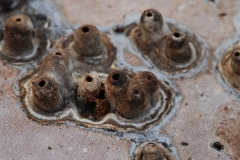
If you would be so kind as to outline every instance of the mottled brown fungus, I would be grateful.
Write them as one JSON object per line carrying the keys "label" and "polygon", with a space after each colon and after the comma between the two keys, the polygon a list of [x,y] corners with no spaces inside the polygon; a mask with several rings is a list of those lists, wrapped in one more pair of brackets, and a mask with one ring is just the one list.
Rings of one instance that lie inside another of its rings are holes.
{"label": "mottled brown fungus", "polygon": [[32,84],[33,100],[36,108],[37,108],[42,111],[47,112],[54,112],[59,110],[62,109],[64,102],[61,91],[56,81],[52,78],[45,76],[38,76],[33,79]]}
{"label": "mottled brown fungus", "polygon": [[8,56],[20,56],[30,54],[33,50],[33,45],[32,41],[33,37],[33,26],[32,22],[29,17],[28,17],[24,15],[14,15],[7,19],[5,26],[4,37],[3,53]]}
{"label": "mottled brown fungus", "polygon": [[234,51],[233,50],[231,57],[231,65],[234,72],[235,73],[240,76],[240,50],[239,49]]}
{"label": "mottled brown fungus", "polygon": [[98,56],[104,54],[104,45],[101,39],[100,33],[96,27],[92,25],[83,25],[76,30],[74,34],[74,41],[73,48],[78,55],[88,57],[93,56]]}
{"label": "mottled brown fungus", "polygon": [[168,36],[166,40],[164,51],[166,56],[169,60],[174,62],[177,63],[184,63],[188,62],[191,58],[192,57],[191,50],[189,45],[189,41],[186,34],[184,32],[180,31],[176,31],[168,35]]}

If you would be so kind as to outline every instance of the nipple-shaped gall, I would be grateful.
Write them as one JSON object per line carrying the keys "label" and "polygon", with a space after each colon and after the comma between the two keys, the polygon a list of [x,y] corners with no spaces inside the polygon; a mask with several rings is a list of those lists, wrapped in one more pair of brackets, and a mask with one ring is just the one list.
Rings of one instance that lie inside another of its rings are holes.
{"label": "nipple-shaped gall", "polygon": [[128,88],[126,95],[126,97],[123,97],[124,101],[120,101],[123,103],[118,103],[116,109],[117,112],[121,115],[126,118],[133,118],[138,116],[142,113],[146,106],[146,99],[145,95],[143,91],[140,87],[136,86],[132,86]]}
{"label": "nipple-shaped gall", "polygon": [[157,10],[153,9],[148,9],[143,12],[141,16],[139,25],[140,31],[139,37],[135,37],[137,38],[141,38],[146,44],[150,45],[154,45],[159,44],[163,37],[165,37],[167,33],[168,35],[169,30],[166,26],[166,24],[164,23],[162,15]]}
{"label": "nipple-shaped gall", "polygon": [[30,54],[33,50],[33,42],[32,44],[33,34],[34,34],[32,20],[31,22],[30,18],[24,15],[14,15],[7,19],[5,26],[4,37],[3,54],[5,54],[7,56],[21,56]]}
{"label": "nipple-shaped gall", "polygon": [[74,41],[73,48],[78,55],[86,57],[94,56],[98,56],[104,54],[105,51],[103,42],[102,42],[100,34],[98,30],[95,26],[91,25],[83,25],[76,30],[74,34]]}
{"label": "nipple-shaped gall", "polygon": [[112,71],[114,72],[110,73],[106,79],[105,84],[105,88],[106,96],[111,106],[112,113],[113,112],[114,112],[118,103],[124,101],[123,98],[126,93],[126,92],[128,88],[129,81],[129,77],[127,76],[125,72],[121,71]]}
{"label": "nipple-shaped gall", "polygon": [[40,75],[48,75],[55,78],[56,82],[57,80],[59,84],[61,83],[65,83],[62,81],[64,78],[65,82],[70,73],[69,68],[69,59],[67,55],[65,53],[61,52],[53,52],[49,54],[48,54],[45,58],[43,62],[40,67],[39,74]]}
{"label": "nipple-shaped gall", "polygon": [[62,96],[61,91],[58,85],[54,79],[46,76],[41,76],[39,77],[35,77],[32,82],[32,86],[33,98],[34,103],[37,109],[38,109],[45,112],[54,112],[59,110],[62,109],[64,102],[64,100]]}
{"label": "nipple-shaped gall", "polygon": [[98,75],[93,73],[89,73],[85,75],[84,75],[79,82],[76,91],[76,95],[78,106],[81,110],[81,114],[83,117],[87,117],[92,116],[95,120],[104,116],[108,113],[110,112],[110,106],[107,99],[106,100],[103,84],[101,80],[98,76]]}
{"label": "nipple-shaped gall", "polygon": [[101,88],[101,83],[102,85],[101,79],[98,77],[99,76],[93,73],[89,73],[85,75],[81,78],[81,79],[78,84],[77,91],[77,100],[80,102],[84,102],[85,97],[86,99],[87,94],[91,94],[91,96],[96,97],[100,94]]}
{"label": "nipple-shaped gall", "polygon": [[188,62],[191,58],[192,57],[191,50],[189,45],[189,41],[186,34],[184,32],[180,31],[176,31],[168,35],[168,36],[166,40],[164,51],[167,58],[171,61],[177,63],[184,63]]}

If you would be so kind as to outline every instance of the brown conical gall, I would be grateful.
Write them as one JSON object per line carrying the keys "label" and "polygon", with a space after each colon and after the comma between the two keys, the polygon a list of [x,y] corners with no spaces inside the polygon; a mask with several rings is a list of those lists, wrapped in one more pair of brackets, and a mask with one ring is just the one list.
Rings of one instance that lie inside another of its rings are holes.
{"label": "brown conical gall", "polygon": [[33,25],[29,17],[28,17],[24,15],[14,15],[7,19],[5,26],[4,37],[3,53],[7,56],[21,56],[29,54],[33,51],[33,46],[32,41],[34,32],[33,29]]}
{"label": "brown conical gall", "polygon": [[110,103],[112,112],[114,112],[118,104],[118,103],[122,103],[122,101],[124,101],[123,97],[126,93],[128,88],[129,82],[129,78],[126,74],[125,72],[121,71],[112,71],[114,72],[110,73],[106,79],[105,83],[104,87],[105,86],[106,97]]}
{"label": "brown conical gall", "polygon": [[124,117],[129,119],[134,118],[140,115],[141,115],[146,107],[146,98],[144,93],[141,87],[135,86],[130,86],[127,91],[126,95],[122,95],[123,97],[121,98],[125,100],[117,103],[116,111],[121,115]]}
{"label": "brown conical gall", "polygon": [[63,108],[64,100],[60,89],[56,81],[52,78],[45,76],[38,76],[40,77],[35,77],[32,82],[33,102],[34,100],[35,107],[42,111],[47,112],[54,112],[59,110]]}
{"label": "brown conical gall", "polygon": [[105,50],[104,49],[104,45],[101,39],[100,33],[96,27],[92,25],[83,25],[76,30],[74,34],[74,41],[73,48],[78,55],[86,57],[97,56],[104,54]]}
{"label": "brown conical gall", "polygon": [[160,14],[157,10],[153,9],[147,9],[149,10],[145,10],[142,14],[140,20],[140,24],[139,24],[141,28],[143,31],[143,33],[150,33],[159,32],[161,30],[163,23],[163,19],[161,13]]}
{"label": "brown conical gall", "polygon": [[164,22],[161,13],[154,9],[148,9],[143,12],[141,16],[139,25],[140,31],[140,37],[135,37],[143,40],[142,45],[144,43],[148,45],[159,45],[161,41],[166,35],[166,34],[170,33],[169,29],[168,28]]}
{"label": "brown conical gall", "polygon": [[138,73],[134,76],[131,82],[131,85],[136,85],[136,84],[142,88],[146,96],[145,96],[147,103],[148,103],[154,106],[158,101],[159,97],[159,83],[157,78],[153,73],[146,71]]}
{"label": "brown conical gall", "polygon": [[167,58],[171,61],[177,63],[185,63],[189,61],[191,59],[192,55],[191,50],[189,45],[189,41],[186,34],[184,32],[180,31],[176,31],[168,35],[168,36],[166,40],[164,51]]}
{"label": "brown conical gall", "polygon": [[87,73],[89,74],[84,75],[79,82],[77,88],[77,101],[84,103],[84,99],[86,99],[86,94],[90,94],[92,97],[96,97],[100,94],[101,88],[101,84],[102,84],[101,80],[97,74],[91,73]]}
{"label": "brown conical gall", "polygon": [[56,51],[58,52],[53,52],[47,55],[42,63],[40,67],[39,73],[37,74],[42,75],[47,75],[52,77],[60,84],[62,84],[66,82],[68,77],[69,77],[70,73],[69,64],[70,66],[69,57],[65,53]]}

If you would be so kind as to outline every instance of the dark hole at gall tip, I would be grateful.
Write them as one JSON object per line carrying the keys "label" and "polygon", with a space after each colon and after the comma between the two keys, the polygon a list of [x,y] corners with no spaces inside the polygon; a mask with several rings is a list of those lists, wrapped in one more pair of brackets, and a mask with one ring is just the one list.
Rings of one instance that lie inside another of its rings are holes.
{"label": "dark hole at gall tip", "polygon": [[40,86],[38,87],[44,87],[46,83],[46,82],[47,81],[43,80],[41,81],[40,81],[38,85]]}
{"label": "dark hole at gall tip", "polygon": [[224,146],[219,142],[214,142],[212,145],[212,146],[215,150],[220,151],[224,149]]}
{"label": "dark hole at gall tip", "polygon": [[136,88],[133,92],[134,95],[139,95],[139,92]]}
{"label": "dark hole at gall tip", "polygon": [[119,33],[123,33],[124,32],[124,28],[119,27],[119,28],[114,29],[114,32]]}
{"label": "dark hole at gall tip", "polygon": [[63,53],[57,52],[56,51],[55,55],[61,56],[62,54]]}
{"label": "dark hole at gall tip", "polygon": [[152,80],[150,79],[154,78],[150,75],[148,75],[147,78],[148,80]]}
{"label": "dark hole at gall tip", "polygon": [[82,30],[83,33],[85,33],[89,32],[89,28],[87,27],[83,27]]}
{"label": "dark hole at gall tip", "polygon": [[114,80],[118,80],[120,78],[120,74],[113,74],[112,79]]}
{"label": "dark hole at gall tip", "polygon": [[92,82],[93,78],[89,76],[87,77],[86,78],[87,83],[88,82]]}
{"label": "dark hole at gall tip", "polygon": [[240,53],[239,52],[235,52],[234,55],[235,57],[239,57]]}
{"label": "dark hole at gall tip", "polygon": [[16,22],[20,22],[21,20],[21,18],[17,18],[16,21]]}
{"label": "dark hole at gall tip", "polygon": [[147,17],[152,17],[152,13],[148,12],[147,15]]}
{"label": "dark hole at gall tip", "polygon": [[176,32],[172,35],[177,38],[181,37],[181,34],[177,32]]}

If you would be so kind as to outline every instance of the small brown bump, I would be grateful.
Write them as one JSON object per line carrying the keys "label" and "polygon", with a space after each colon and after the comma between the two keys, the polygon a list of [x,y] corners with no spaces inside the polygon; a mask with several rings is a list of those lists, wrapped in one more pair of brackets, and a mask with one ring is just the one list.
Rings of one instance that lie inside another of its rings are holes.
{"label": "small brown bump", "polygon": [[236,50],[232,53],[231,58],[231,63],[232,69],[236,74],[240,76],[240,49],[239,49],[237,50]]}
{"label": "small brown bump", "polygon": [[166,40],[166,43],[164,51],[167,58],[171,61],[172,61],[176,63],[184,63],[188,62],[191,58],[192,57],[191,50],[189,45],[189,41],[185,33],[181,31],[175,31],[168,36]]}
{"label": "small brown bump", "polygon": [[98,56],[104,54],[104,45],[101,39],[100,33],[96,27],[92,25],[83,25],[76,30],[74,34],[74,41],[73,48],[78,55],[88,57],[91,56]]}
{"label": "small brown bump", "polygon": [[11,56],[20,56],[28,54],[32,52],[33,50],[33,46],[32,42],[33,36],[33,25],[29,17],[28,17],[24,15],[14,15],[7,19],[5,26],[4,37],[4,43],[3,50],[4,54]]}
{"label": "small brown bump", "polygon": [[55,80],[49,77],[43,76],[39,76],[41,77],[35,77],[32,82],[32,86],[33,98],[34,103],[36,107],[37,108],[42,111],[47,112],[54,112],[59,110],[62,109],[64,102],[61,92],[61,91],[58,85]]}
{"label": "small brown bump", "polygon": [[142,159],[140,160],[164,160],[164,155],[162,150],[157,144],[153,143],[149,143],[147,144],[143,147],[142,154]]}

